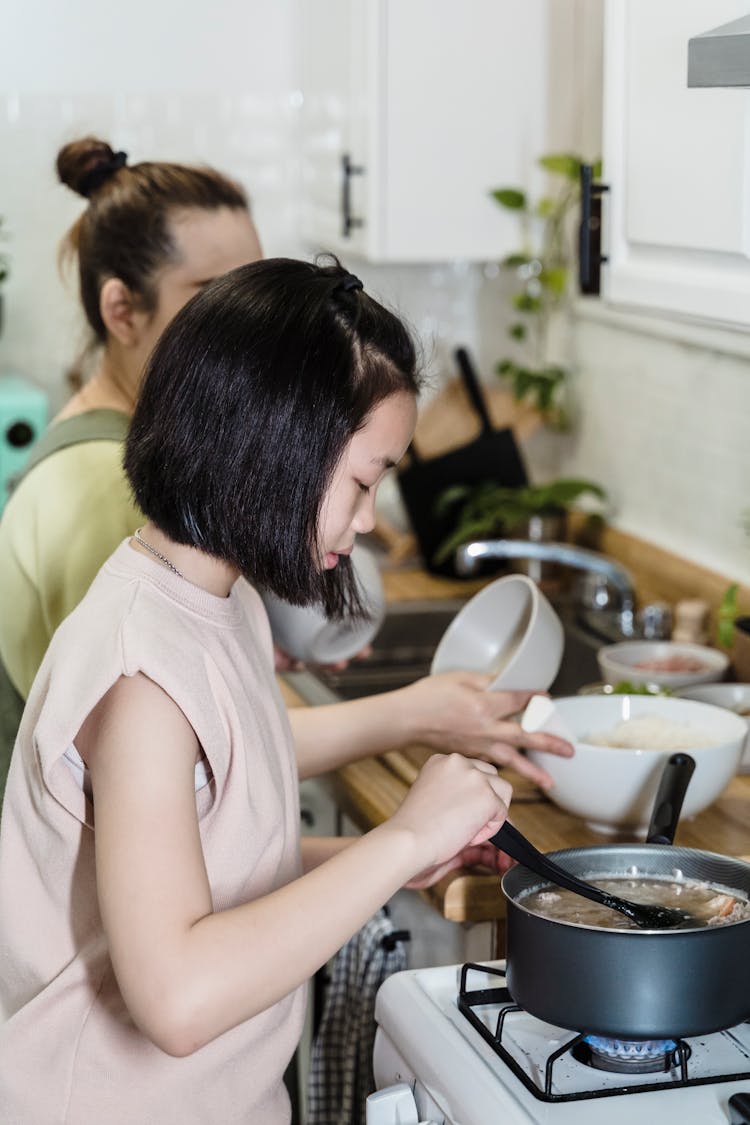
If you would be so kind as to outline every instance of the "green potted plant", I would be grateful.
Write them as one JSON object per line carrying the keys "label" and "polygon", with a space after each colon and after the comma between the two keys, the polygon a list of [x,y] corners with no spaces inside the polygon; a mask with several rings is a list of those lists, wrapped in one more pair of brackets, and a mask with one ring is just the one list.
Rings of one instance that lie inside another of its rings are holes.
{"label": "green potted plant", "polygon": [[[515,187],[502,187],[492,190],[491,195],[500,206],[517,214],[521,223],[522,247],[502,260],[501,265],[514,273],[517,285],[511,297],[514,316],[507,333],[517,346],[515,355],[501,359],[496,366],[497,375],[508,381],[516,399],[526,401],[536,408],[551,428],[565,431],[571,424],[565,405],[564,386],[569,372],[565,365],[550,360],[550,327],[554,313],[564,310],[569,296],[570,265],[573,258],[571,219],[579,204],[581,157],[574,154],[553,154],[542,155],[537,163],[558,182],[556,190],[532,203],[524,191]],[[593,166],[597,177],[600,173],[600,161]]]}
{"label": "green potted plant", "polygon": [[458,485],[444,491],[438,501],[438,515],[454,514],[454,529],[438,549],[435,560],[438,565],[447,560],[459,546],[472,540],[502,537],[537,540],[565,539],[567,514],[583,496],[595,497],[599,501],[606,500],[606,492],[598,484],[582,479],[561,478],[542,485],[508,488],[488,481],[474,486]]}

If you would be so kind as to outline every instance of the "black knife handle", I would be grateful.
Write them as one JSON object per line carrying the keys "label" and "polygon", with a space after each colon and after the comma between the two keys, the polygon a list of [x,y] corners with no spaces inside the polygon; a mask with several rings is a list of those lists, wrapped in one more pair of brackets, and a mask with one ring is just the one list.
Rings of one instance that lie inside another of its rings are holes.
{"label": "black knife handle", "polygon": [[466,348],[460,347],[455,350],[455,358],[459,367],[463,382],[475,411],[482,423],[482,427],[485,432],[492,433],[494,429],[482,391],[480,383]]}

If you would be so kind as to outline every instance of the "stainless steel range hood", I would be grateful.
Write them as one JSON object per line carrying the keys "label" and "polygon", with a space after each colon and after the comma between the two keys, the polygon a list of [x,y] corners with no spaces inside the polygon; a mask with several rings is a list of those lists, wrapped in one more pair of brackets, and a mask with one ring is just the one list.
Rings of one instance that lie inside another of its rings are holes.
{"label": "stainless steel range hood", "polygon": [[750,87],[750,14],[691,38],[688,44],[688,87]]}

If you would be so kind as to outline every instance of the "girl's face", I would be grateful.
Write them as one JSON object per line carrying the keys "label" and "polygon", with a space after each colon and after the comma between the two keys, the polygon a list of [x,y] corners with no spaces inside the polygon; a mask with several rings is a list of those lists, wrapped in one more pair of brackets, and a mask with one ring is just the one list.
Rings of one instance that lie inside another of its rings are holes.
{"label": "girl's face", "polygon": [[417,414],[416,400],[412,394],[400,390],[382,401],[372,411],[365,424],[351,439],[334,473],[322,506],[318,527],[318,546],[320,565],[327,570],[337,565],[339,555],[350,555],[357,534],[370,532],[375,524],[375,500],[378,486],[385,473],[397,463],[405,453],[414,431]]}

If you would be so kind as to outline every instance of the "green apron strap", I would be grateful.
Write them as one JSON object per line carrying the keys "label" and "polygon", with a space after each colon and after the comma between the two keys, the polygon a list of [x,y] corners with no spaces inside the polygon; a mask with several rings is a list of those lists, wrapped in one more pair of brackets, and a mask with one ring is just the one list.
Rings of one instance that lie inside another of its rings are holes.
{"label": "green apron strap", "polygon": [[130,416],[123,412],[111,409],[98,409],[65,419],[52,425],[35,444],[28,460],[15,482],[16,485],[37,465],[51,455],[70,446],[90,441],[107,440],[125,442],[130,422]]}

